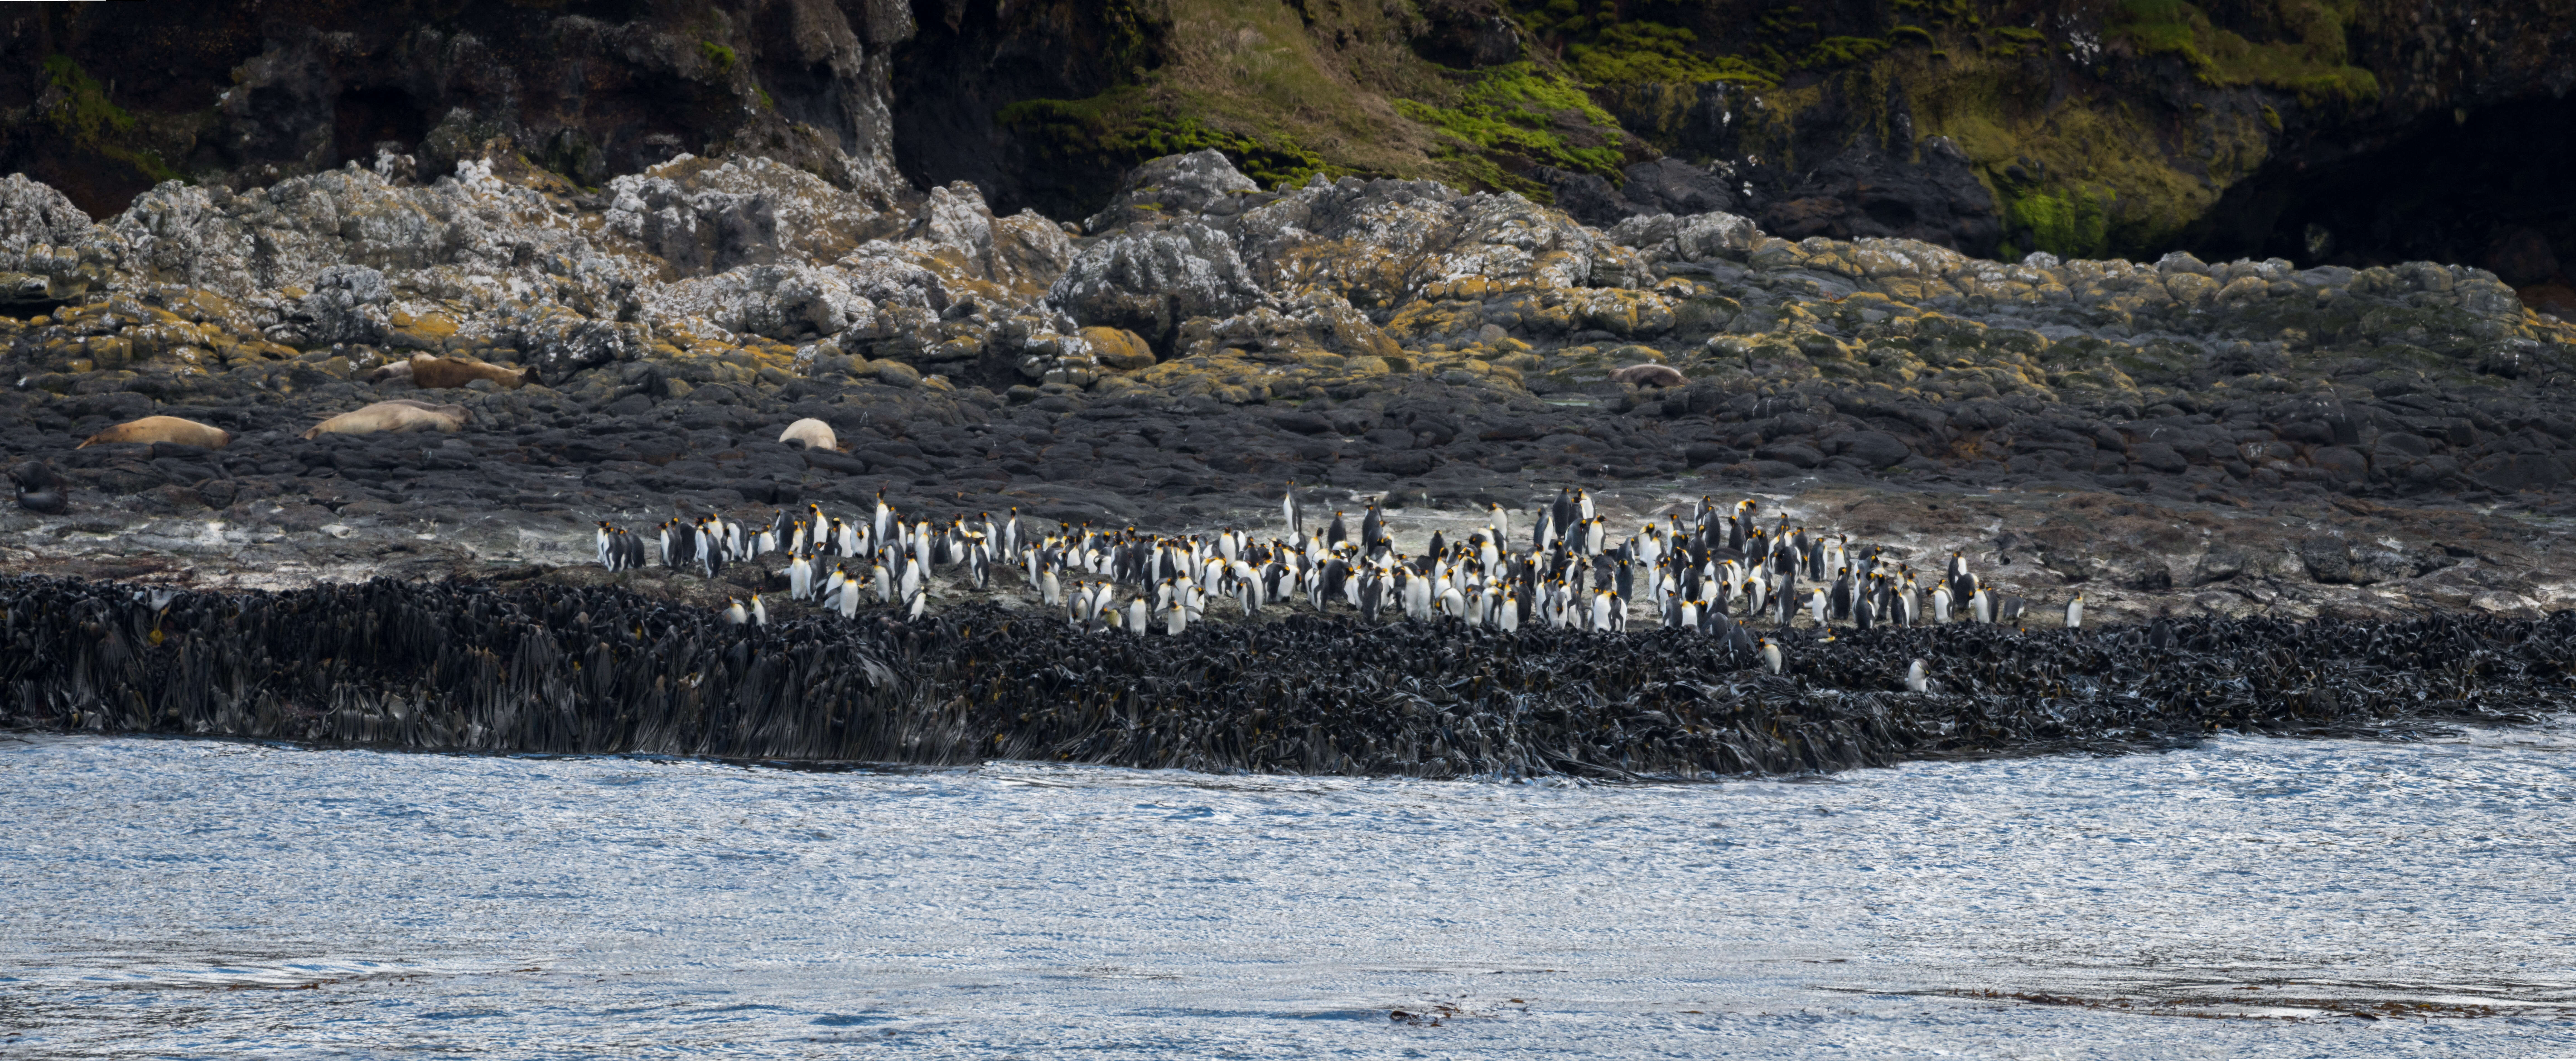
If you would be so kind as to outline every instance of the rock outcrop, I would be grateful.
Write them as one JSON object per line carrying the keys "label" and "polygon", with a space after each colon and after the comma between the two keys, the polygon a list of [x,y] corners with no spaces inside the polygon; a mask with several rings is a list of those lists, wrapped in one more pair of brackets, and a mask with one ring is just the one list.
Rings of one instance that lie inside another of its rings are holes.
{"label": "rock outcrop", "polygon": [[[2407,601],[2536,609],[2568,586],[2527,527],[2500,516],[2453,520],[2416,504],[2576,511],[2576,424],[2550,398],[2576,365],[2576,329],[2528,310],[2492,274],[2453,265],[2298,269],[2283,261],[1982,260],[1915,239],[1784,239],[1733,213],[1631,215],[1605,231],[1511,193],[1465,193],[1434,182],[1346,178],[1263,192],[1205,151],[1150,166],[1079,234],[1034,212],[997,217],[967,184],[889,206],[773,160],[679,158],[587,192],[473,158],[428,184],[354,167],[285,180],[253,195],[165,183],[98,223],[32,181],[0,183],[0,286],[44,292],[0,317],[13,386],[0,394],[0,439],[82,519],[197,519],[302,532],[324,525],[394,529],[467,511],[567,516],[937,497],[938,507],[1167,525],[1238,519],[1291,479],[1417,506],[1511,504],[1569,482],[1616,494],[1639,516],[1672,499],[1752,490],[1854,500],[1815,519],[1918,545],[2028,558],[2014,577],[2102,586],[2216,610],[2413,607]],[[457,434],[296,437],[312,423],[389,399],[459,407]],[[108,426],[157,414],[231,431],[228,448],[76,445]],[[422,353],[485,366],[429,390],[398,370]],[[1879,499],[1997,491],[1949,521]],[[781,428],[807,418],[830,428],[838,449],[779,444]],[[18,561],[52,570],[67,554],[36,549]],[[2214,584],[2262,587],[2204,603]]]}

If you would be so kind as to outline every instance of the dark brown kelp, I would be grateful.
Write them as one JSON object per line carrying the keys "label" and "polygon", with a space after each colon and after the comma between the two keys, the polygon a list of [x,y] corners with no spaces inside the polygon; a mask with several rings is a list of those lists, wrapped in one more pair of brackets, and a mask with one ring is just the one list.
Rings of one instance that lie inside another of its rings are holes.
{"label": "dark brown kelp", "polygon": [[[1412,622],[1373,627],[1303,615],[1257,624],[1203,623],[1176,637],[1079,632],[1046,613],[968,604],[910,624],[888,615],[807,618],[758,629],[728,626],[718,616],[613,589],[376,582],[275,593],[163,593],[109,584],[25,577],[0,580],[0,725],[17,729],[214,736],[409,750],[672,755],[821,762],[956,764],[1001,758],[1225,771],[1453,776],[1490,774],[1681,777],[1818,772],[1918,758],[2167,744],[2222,730],[2296,736],[2425,732],[2453,720],[2520,722],[2576,701],[2567,663],[2576,646],[2576,613],[2532,621],[2441,614],[2399,622],[2209,620],[2120,629],[2024,632],[1989,625],[1874,629],[1824,641],[1802,630],[1783,633],[1789,673],[1767,676],[1750,655],[1699,633],[1491,632]],[[1901,692],[1908,663],[1926,659],[1937,689]]]}

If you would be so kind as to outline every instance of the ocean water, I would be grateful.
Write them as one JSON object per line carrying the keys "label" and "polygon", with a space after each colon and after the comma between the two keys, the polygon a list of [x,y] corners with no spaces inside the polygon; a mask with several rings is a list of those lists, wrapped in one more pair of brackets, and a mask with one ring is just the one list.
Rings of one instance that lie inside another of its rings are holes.
{"label": "ocean water", "polygon": [[2575,741],[2546,728],[2419,744],[2229,739],[2166,754],[1921,763],[1812,781],[1643,786],[1244,777],[1016,764],[922,773],[816,773],[693,762],[378,754],[171,740],[0,737],[0,1057],[646,1056],[1084,1058],[1245,1057],[2576,1057]]}

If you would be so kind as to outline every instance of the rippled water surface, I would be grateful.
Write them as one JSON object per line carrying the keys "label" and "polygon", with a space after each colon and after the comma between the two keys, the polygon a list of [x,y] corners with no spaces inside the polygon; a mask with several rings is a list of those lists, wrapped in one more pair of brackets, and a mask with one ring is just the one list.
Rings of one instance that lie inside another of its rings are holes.
{"label": "rippled water surface", "polygon": [[921,774],[806,773],[691,762],[444,757],[129,739],[0,739],[0,1056],[638,1055],[1084,1057],[1877,1057],[2576,1056],[2575,748],[2551,730],[2415,745],[2239,739],[2158,755],[1917,764],[1814,782],[1638,787],[1234,777],[1008,764]]}

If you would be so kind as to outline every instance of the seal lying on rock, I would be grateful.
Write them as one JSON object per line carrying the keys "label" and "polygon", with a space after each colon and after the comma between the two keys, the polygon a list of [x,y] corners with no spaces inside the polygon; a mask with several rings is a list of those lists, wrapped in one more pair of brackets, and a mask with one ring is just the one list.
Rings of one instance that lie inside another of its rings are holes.
{"label": "seal lying on rock", "polygon": [[504,389],[517,389],[535,380],[535,369],[520,370],[497,365],[468,357],[437,357],[424,353],[416,353],[409,360],[381,367],[369,376],[370,383],[406,377],[418,388],[435,389],[462,387],[477,379],[488,379]]}
{"label": "seal lying on rock", "polygon": [[18,504],[27,510],[47,514],[61,514],[67,510],[67,500],[58,475],[48,464],[40,461],[26,461],[11,469],[9,475],[15,485]]}
{"label": "seal lying on rock", "polygon": [[1651,363],[1644,363],[1620,368],[1610,373],[1610,379],[1619,383],[1647,387],[1667,388],[1684,386],[1687,381],[1681,372],[1667,365]]}
{"label": "seal lying on rock", "polygon": [[789,425],[777,439],[782,443],[797,442],[809,449],[838,450],[836,436],[830,425],[818,419],[804,417]]}
{"label": "seal lying on rock", "polygon": [[431,430],[452,433],[461,429],[471,419],[468,410],[462,405],[434,405],[404,398],[376,403],[326,420],[304,433],[302,437],[309,440],[324,434],[358,434]]}
{"label": "seal lying on rock", "polygon": [[84,448],[99,444],[168,442],[216,449],[225,447],[233,436],[227,431],[183,418],[155,415],[112,426],[91,436],[75,448]]}

